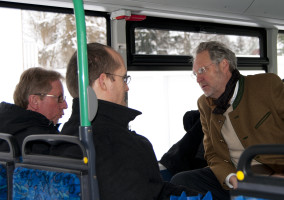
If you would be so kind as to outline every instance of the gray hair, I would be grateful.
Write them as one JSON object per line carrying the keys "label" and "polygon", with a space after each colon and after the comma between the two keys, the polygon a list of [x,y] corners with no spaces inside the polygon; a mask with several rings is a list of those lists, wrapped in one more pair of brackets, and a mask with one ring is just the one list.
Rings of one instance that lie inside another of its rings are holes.
{"label": "gray hair", "polygon": [[235,69],[237,68],[237,59],[234,52],[231,51],[225,44],[215,41],[211,41],[207,42],[204,42],[200,43],[196,50],[196,55],[204,51],[208,51],[211,60],[216,64],[220,64],[223,59],[226,59],[229,63],[229,68],[231,72]]}

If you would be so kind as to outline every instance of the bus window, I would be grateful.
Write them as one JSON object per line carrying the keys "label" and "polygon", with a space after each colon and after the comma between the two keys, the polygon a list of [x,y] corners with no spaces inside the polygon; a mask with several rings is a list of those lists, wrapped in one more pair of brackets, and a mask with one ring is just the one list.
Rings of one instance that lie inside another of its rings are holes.
{"label": "bus window", "polygon": [[[184,136],[185,132],[183,125],[183,116],[187,110],[197,110],[197,100],[203,93],[196,81],[191,75],[192,71],[129,71],[128,73],[131,77],[131,81],[129,85],[128,100],[128,106],[142,112],[142,115],[138,116],[134,121],[130,123],[130,128],[143,135],[148,138],[151,142],[155,151],[158,160],[174,144]],[[247,75],[261,73],[265,73],[265,70],[240,70],[240,74]]]}
{"label": "bus window", "polygon": [[[23,48],[24,68],[39,66],[42,66],[46,68],[50,68],[61,69],[66,67],[65,65],[73,53],[77,49],[76,38],[76,34],[75,19],[73,14],[66,14],[47,12],[21,10],[22,22],[22,28]],[[101,43],[106,44],[106,20],[102,17],[93,17],[87,16],[86,21],[88,33],[88,41],[95,41]]]}
{"label": "bus window", "polygon": [[199,43],[205,41],[216,40],[226,44],[231,50],[235,52],[238,59],[238,68],[243,75],[261,73],[265,73],[268,62],[266,56],[265,33],[265,29],[247,27],[222,25],[218,24],[168,19],[160,19],[151,17],[141,22],[127,22],[127,27],[129,31],[128,46],[128,73],[133,78],[129,86],[128,103],[129,107],[135,108],[141,111],[143,114],[133,121],[129,126],[149,139],[153,145],[156,155],[158,159],[174,144],[184,136],[185,132],[183,125],[183,117],[186,112],[190,110],[197,110],[197,100],[203,93],[195,79],[191,78],[192,71],[192,60],[195,50]]}
{"label": "bus window", "polygon": [[277,42],[277,58],[278,68],[277,71],[278,69],[278,74],[283,80],[284,78],[284,32],[280,32],[278,35]]}
{"label": "bus window", "polygon": [[[13,94],[15,87],[19,80],[20,74],[26,69],[32,67],[40,67],[57,70],[65,77],[66,66],[71,56],[77,47],[76,32],[75,19],[73,14],[68,14],[69,10],[67,8],[67,13],[50,12],[9,8],[0,8],[0,26],[5,28],[1,29],[0,36],[0,40],[1,44],[0,49],[1,60],[0,91],[2,95],[0,100],[13,103]],[[107,44],[107,21],[105,16],[92,16],[88,15],[86,18],[87,42],[97,42]],[[70,95],[64,82],[64,89],[68,105],[72,106],[72,98]],[[71,109],[65,109],[65,115],[60,119],[60,123],[67,121],[71,113]]]}
{"label": "bus window", "polygon": [[191,55],[200,42],[213,40],[221,42],[225,44],[240,57],[260,57],[259,52],[260,46],[259,37],[248,36],[230,35],[206,33],[200,33],[180,31],[165,30],[151,29],[147,29],[135,28],[135,54],[160,55]]}

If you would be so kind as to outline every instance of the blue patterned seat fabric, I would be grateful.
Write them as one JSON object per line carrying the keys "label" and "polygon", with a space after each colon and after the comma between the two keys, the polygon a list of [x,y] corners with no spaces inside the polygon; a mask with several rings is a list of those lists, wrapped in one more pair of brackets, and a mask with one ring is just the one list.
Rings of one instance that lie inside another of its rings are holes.
{"label": "blue patterned seat fabric", "polygon": [[7,198],[7,172],[6,167],[2,164],[0,164],[0,200],[6,200]]}
{"label": "blue patterned seat fabric", "polygon": [[66,199],[75,200],[79,200],[81,196],[81,191],[80,180],[77,175],[69,173],[55,172],[35,169],[31,169],[22,167],[19,167],[15,169],[13,177],[13,199],[21,199],[29,200],[33,199],[38,200],[57,200]]}

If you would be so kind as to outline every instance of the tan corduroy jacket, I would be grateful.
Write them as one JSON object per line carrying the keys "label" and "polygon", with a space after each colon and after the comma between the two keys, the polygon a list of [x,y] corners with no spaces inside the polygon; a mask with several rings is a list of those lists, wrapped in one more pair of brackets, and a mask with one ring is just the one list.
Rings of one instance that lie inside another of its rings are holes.
{"label": "tan corduroy jacket", "polygon": [[[231,122],[238,137],[244,148],[252,145],[261,144],[284,144],[284,85],[282,81],[277,75],[269,73],[262,74],[247,76],[241,76],[239,83],[239,89],[235,100],[233,104],[233,111],[229,115]],[[223,137],[222,136],[221,131],[225,118],[222,114],[213,114],[212,111],[215,107],[212,98],[207,98],[203,95],[198,99],[198,104],[204,136],[205,159],[221,184],[226,190],[228,188],[225,183],[225,178],[231,173],[236,173],[236,169],[231,161],[228,148]],[[279,173],[284,172],[284,156],[268,155],[260,155],[255,158],[258,162],[269,165],[275,172]]]}

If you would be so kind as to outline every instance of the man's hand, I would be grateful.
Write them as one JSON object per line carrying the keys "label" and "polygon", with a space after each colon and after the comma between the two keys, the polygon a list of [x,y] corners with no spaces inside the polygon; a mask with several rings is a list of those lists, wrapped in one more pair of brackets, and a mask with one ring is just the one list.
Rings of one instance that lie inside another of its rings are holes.
{"label": "man's hand", "polygon": [[237,177],[234,175],[230,177],[229,182],[233,187],[233,189],[237,189],[238,185]]}
{"label": "man's hand", "polygon": [[282,178],[284,178],[284,174],[274,174],[272,175],[271,176]]}

